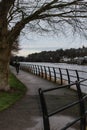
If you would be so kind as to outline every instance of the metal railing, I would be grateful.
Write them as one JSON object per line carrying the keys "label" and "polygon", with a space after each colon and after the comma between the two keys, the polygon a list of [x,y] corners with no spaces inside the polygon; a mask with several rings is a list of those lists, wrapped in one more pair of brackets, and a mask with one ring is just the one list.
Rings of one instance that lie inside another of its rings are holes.
{"label": "metal railing", "polygon": [[[77,70],[69,69],[54,67],[44,66],[40,65],[28,64],[21,64],[21,69],[25,69],[24,70],[32,73],[41,77],[50,80],[48,81],[52,81],[54,82],[62,85],[65,84],[69,84],[74,82],[77,81],[75,80],[80,81],[86,78],[87,76],[87,72],[85,71]],[[87,86],[87,81],[83,82],[85,83],[81,83],[81,86],[85,86],[83,87]]]}
{"label": "metal railing", "polygon": [[[59,86],[55,88],[45,89],[47,90],[42,90],[41,88],[37,91],[39,91],[40,100],[42,109],[43,116],[44,130],[50,130],[49,120],[49,116],[50,117],[60,112],[70,108],[78,104],[79,104],[80,116],[76,119],[67,125],[63,128],[60,130],[65,130],[67,129],[77,122],[80,121],[80,128],[78,129],[82,130],[86,130],[86,115],[87,111],[85,109],[84,101],[87,97],[87,95],[85,95],[83,96],[82,92],[83,92],[82,88],[85,87],[87,87],[87,81],[86,76],[87,78],[87,72],[78,70],[69,69],[54,67],[44,66],[40,65],[28,64],[21,64],[21,69],[26,70],[24,71],[30,72],[43,78],[47,79],[56,83],[60,84],[60,88]],[[67,104],[69,105],[65,105],[59,109],[56,110],[51,113],[48,113],[45,97],[45,93],[49,91],[50,92],[56,90],[63,89],[61,88],[65,88],[69,87],[68,88],[72,87],[73,85],[76,89],[77,90],[78,100],[77,100],[72,103]],[[65,85],[62,84],[67,84]]]}
{"label": "metal railing", "polygon": [[[64,127],[60,130],[65,130],[69,128],[73,125],[79,121],[80,121],[80,126],[79,130],[86,130],[86,115],[87,111],[85,110],[85,106],[84,101],[87,97],[87,95],[85,95],[83,96],[80,86],[80,83],[86,81],[87,79],[80,81],[75,81],[77,82],[67,85],[63,85],[59,87],[47,89],[45,90],[41,90],[43,89],[39,88],[39,93],[41,105],[43,116],[43,118],[44,130],[50,130],[50,128],[49,117],[50,117],[56,114],[72,107],[78,104],[79,104],[80,114],[80,116],[76,119],[73,121],[69,123]],[[78,100],[77,100],[72,103],[67,104],[69,105],[64,105],[64,106],[50,113],[48,113],[46,102],[44,93],[45,94],[46,92],[50,92],[52,91],[61,89],[66,88],[69,86],[73,86],[71,85],[76,85],[77,90]]]}

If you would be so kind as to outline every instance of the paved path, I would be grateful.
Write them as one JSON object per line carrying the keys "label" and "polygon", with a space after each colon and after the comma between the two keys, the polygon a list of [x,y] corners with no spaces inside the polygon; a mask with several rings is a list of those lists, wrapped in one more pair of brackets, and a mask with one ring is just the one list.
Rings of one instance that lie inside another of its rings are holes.
{"label": "paved path", "polygon": [[[19,75],[16,75],[16,73],[13,67],[11,67],[11,71],[15,74],[18,79],[25,84],[27,88],[27,92],[25,96],[26,97],[24,97],[14,105],[8,109],[2,112],[0,112],[0,130],[43,130],[42,112],[41,112],[39,99],[38,92],[38,88],[48,88],[55,87],[58,85],[53,83],[52,83],[37,76],[27,73],[23,71],[20,71]],[[74,120],[69,117],[63,116],[62,115],[60,116],[51,117],[50,122],[52,130],[60,130],[60,128],[71,120]],[[74,128],[70,128],[69,130],[75,130]],[[59,94],[61,93],[61,91],[57,93],[54,95]],[[53,95],[55,94],[54,93],[50,93]],[[64,95],[65,93],[65,92],[63,93]]]}

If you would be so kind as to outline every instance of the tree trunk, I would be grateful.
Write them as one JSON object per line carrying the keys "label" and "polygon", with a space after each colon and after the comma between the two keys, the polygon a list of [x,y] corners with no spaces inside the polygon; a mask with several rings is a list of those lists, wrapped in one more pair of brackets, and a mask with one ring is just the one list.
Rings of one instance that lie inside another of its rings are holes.
{"label": "tree trunk", "polygon": [[10,56],[10,52],[11,52],[9,47],[5,46],[7,47],[0,48],[0,90],[3,90],[8,91],[10,88],[8,81],[9,71],[9,64]]}

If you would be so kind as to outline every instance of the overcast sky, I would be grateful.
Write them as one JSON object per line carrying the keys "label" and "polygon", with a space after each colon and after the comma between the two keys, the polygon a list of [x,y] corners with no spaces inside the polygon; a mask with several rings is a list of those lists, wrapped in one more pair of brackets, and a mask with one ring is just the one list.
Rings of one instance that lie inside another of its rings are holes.
{"label": "overcast sky", "polygon": [[26,55],[31,54],[37,52],[55,50],[59,49],[63,48],[61,49],[77,48],[82,47],[84,45],[86,48],[87,46],[87,40],[84,38],[77,35],[73,36],[69,36],[71,35],[67,36],[63,35],[57,36],[54,37],[54,35],[52,36],[53,35],[42,36],[35,34],[32,33],[30,36],[29,34],[23,37],[23,36],[21,37],[20,42],[20,47],[21,49],[17,55],[22,56],[28,56]]}

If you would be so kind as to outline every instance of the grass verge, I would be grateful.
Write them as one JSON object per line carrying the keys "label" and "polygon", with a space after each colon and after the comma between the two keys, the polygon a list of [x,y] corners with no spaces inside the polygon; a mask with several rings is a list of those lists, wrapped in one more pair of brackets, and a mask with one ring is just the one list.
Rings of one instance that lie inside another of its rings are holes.
{"label": "grass verge", "polygon": [[0,111],[1,111],[5,109],[6,109],[13,104],[18,100],[23,97],[23,96],[26,92],[26,87],[23,85],[25,84],[23,84],[12,74],[10,74],[9,79],[9,83],[11,87],[10,91],[6,92],[2,91],[0,91]]}

